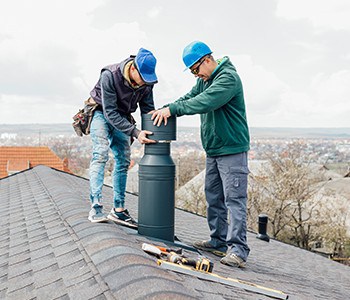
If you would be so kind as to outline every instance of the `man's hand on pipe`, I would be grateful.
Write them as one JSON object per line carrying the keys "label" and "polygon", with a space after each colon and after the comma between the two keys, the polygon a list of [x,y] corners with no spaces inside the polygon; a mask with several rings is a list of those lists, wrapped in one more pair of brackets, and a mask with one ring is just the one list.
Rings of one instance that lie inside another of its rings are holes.
{"label": "man's hand on pipe", "polygon": [[171,115],[169,107],[167,107],[154,111],[151,118],[154,122],[153,121],[153,125],[157,125],[159,127],[161,124],[163,120],[164,122],[165,127],[167,124],[167,120]]}
{"label": "man's hand on pipe", "polygon": [[143,144],[156,143],[156,141],[151,139],[148,139],[147,136],[148,135],[154,134],[150,131],[144,130],[142,130],[139,134],[137,138],[140,143]]}

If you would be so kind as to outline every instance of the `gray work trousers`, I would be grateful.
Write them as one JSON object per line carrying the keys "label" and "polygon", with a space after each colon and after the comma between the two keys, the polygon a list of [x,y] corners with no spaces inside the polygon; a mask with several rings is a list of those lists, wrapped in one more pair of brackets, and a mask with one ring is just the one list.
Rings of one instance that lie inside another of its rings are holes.
{"label": "gray work trousers", "polygon": [[207,219],[210,231],[210,243],[215,247],[224,251],[227,249],[228,253],[234,253],[246,262],[250,250],[247,244],[246,233],[247,201],[247,187],[248,173],[247,152],[237,154],[211,157],[207,157],[206,162],[206,167],[205,190],[207,205]]}

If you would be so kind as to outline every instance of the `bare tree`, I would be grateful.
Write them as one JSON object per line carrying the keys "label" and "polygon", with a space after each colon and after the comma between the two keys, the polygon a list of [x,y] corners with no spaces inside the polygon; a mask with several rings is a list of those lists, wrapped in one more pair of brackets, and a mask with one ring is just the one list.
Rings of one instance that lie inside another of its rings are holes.
{"label": "bare tree", "polygon": [[48,139],[47,144],[51,149],[58,156],[62,159],[67,158],[68,160],[68,166],[71,171],[75,174],[80,176],[85,174],[87,169],[89,169],[89,165],[91,157],[91,142],[90,138],[84,137],[83,138],[77,137],[66,138],[62,139],[63,138],[52,138]]}
{"label": "bare tree", "polygon": [[176,202],[176,206],[188,211],[204,216],[206,216],[206,201],[205,197],[203,184],[192,184],[186,186],[186,193],[179,197],[177,197]]}
{"label": "bare tree", "polygon": [[[315,184],[319,182],[318,176],[313,176],[309,166],[309,162],[306,157],[300,157],[300,144],[291,144],[287,151],[277,154],[268,154],[268,163],[262,166],[262,175],[258,176],[252,176],[249,185],[249,190],[248,213],[249,217],[256,216],[263,212],[269,216],[271,231],[274,238],[280,239],[289,242],[306,249],[310,249],[310,240],[318,236],[317,229],[323,222],[318,209],[319,199],[315,201],[314,194],[322,187]],[[251,219],[249,224],[254,227]]]}
{"label": "bare tree", "polygon": [[[348,235],[346,222],[349,217],[348,200],[345,198],[341,198],[338,194],[338,197],[334,192],[330,192],[326,195],[327,201],[322,202],[318,208],[321,213],[323,221],[318,228],[318,235],[317,239],[322,242],[324,248],[329,249],[330,252],[332,252],[334,257],[346,258],[350,258],[350,236]],[[335,202],[338,205],[334,205]]]}
{"label": "bare tree", "polygon": [[176,185],[177,189],[185,184],[201,172],[205,167],[205,156],[204,152],[200,151],[196,151],[187,153],[173,157],[176,164],[176,174],[177,172],[176,181],[177,181]]}
{"label": "bare tree", "polygon": [[66,138],[63,140],[59,139],[55,138],[57,139],[50,139],[48,142],[49,146],[55,153],[58,156],[62,159],[67,158],[69,159],[73,157],[76,149],[77,147],[76,140],[78,139],[74,138],[75,139],[70,138]]}

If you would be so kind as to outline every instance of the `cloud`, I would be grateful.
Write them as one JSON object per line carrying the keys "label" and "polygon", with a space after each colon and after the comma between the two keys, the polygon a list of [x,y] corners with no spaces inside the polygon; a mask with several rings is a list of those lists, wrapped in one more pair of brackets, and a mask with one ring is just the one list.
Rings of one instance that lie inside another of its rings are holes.
{"label": "cloud", "polygon": [[[147,35],[141,29],[137,22],[115,24],[107,29],[98,29],[91,25],[92,11],[104,1],[64,1],[54,2],[34,0],[32,3],[14,0],[7,4],[0,13],[0,93],[2,105],[6,107],[8,113],[0,112],[0,123],[14,123],[23,121],[36,122],[39,116],[47,116],[46,109],[52,108],[52,102],[61,107],[62,112],[54,114],[49,118],[40,118],[41,122],[70,122],[70,117],[88,96],[89,92],[98,79],[101,68],[106,65],[116,62],[137,52],[140,44],[147,44]],[[27,118],[20,117],[17,111],[11,111],[15,106],[9,103],[18,104],[21,108],[26,107]],[[34,5],[40,8],[44,13],[34,16],[29,13]],[[37,101],[41,101],[40,105],[36,105]]]}
{"label": "cloud", "polygon": [[281,81],[276,74],[260,65],[254,64],[253,60],[249,55],[231,56],[231,57],[242,79],[244,90],[247,109],[247,113],[250,126],[267,127],[277,126],[284,127],[311,127],[316,124],[321,127],[349,127],[348,119],[344,117],[346,112],[350,114],[350,84],[350,70],[341,70],[331,74],[321,73],[316,74],[311,80],[309,84],[301,91],[285,82]]}
{"label": "cloud", "polygon": [[[349,71],[346,67],[350,58],[349,50],[350,32],[347,17],[350,13],[348,1],[306,1],[268,0],[264,5],[257,0],[253,9],[249,5],[234,1],[225,1],[226,10],[211,17],[209,21],[205,17],[205,7],[200,7],[195,3],[183,1],[187,9],[183,10],[181,5],[157,0],[151,4],[144,2],[124,2],[117,0],[65,0],[57,1],[35,0],[28,1],[12,0],[2,6],[0,12],[0,123],[30,123],[34,122],[69,123],[72,116],[81,105],[98,79],[101,68],[107,64],[116,63],[132,54],[136,54],[140,46],[150,49],[157,58],[157,74],[160,82],[153,88],[157,107],[173,101],[190,90],[196,79],[188,72],[183,72],[182,48],[192,40],[203,39],[213,48],[215,57],[235,53],[229,56],[238,69],[244,88],[249,122],[251,126],[288,126],[292,125],[331,126],[348,122]],[[178,124],[198,125],[198,117],[181,117]],[[190,11],[198,11],[197,16],[200,27],[194,26]],[[232,27],[232,18],[241,25]]]}
{"label": "cloud", "polygon": [[[7,95],[34,95],[40,97],[45,97],[50,95],[65,96],[77,96],[75,80],[81,76],[76,64],[76,54],[72,50],[55,45],[41,44],[30,49],[23,55],[18,54],[11,56],[6,60],[4,57],[0,58],[0,68],[2,71],[0,74],[0,83],[1,81],[0,93]],[[8,45],[8,50],[11,51],[11,45]]]}
{"label": "cloud", "polygon": [[[81,76],[83,81],[86,81],[89,88],[95,83],[98,77],[99,70],[104,66],[129,55],[132,50],[135,54],[140,44],[147,40],[146,35],[141,29],[137,22],[115,24],[107,29],[97,29],[92,26],[90,21],[92,17],[90,10],[98,5],[99,1],[76,1],[72,2],[66,1],[55,2],[53,8],[51,2],[45,1],[35,1],[45,13],[34,19],[31,14],[23,13],[25,7],[17,13],[18,3],[15,2],[7,6],[7,13],[3,12],[0,21],[1,34],[10,37],[3,41],[0,48],[0,63],[3,67],[7,67],[3,72],[5,77],[11,70],[7,69],[14,63],[23,67],[29,85],[35,86],[39,94],[44,85],[38,86],[36,82],[30,83],[31,79],[38,77],[41,72],[46,72],[49,77],[50,73],[58,75],[54,78],[58,81],[70,76]],[[17,18],[6,18],[5,14],[12,16],[17,14],[23,25],[18,27]],[[25,5],[29,9],[31,5]],[[12,76],[7,80],[12,80]]]}
{"label": "cloud", "polygon": [[342,70],[332,74],[318,73],[313,79],[309,87],[303,92],[298,92],[291,90],[282,95],[282,106],[281,115],[286,127],[309,127],[317,123],[319,127],[349,127],[349,122],[345,115],[350,113],[350,100],[349,102],[350,88],[348,82],[350,82],[350,70]]}
{"label": "cloud", "polygon": [[162,10],[162,8],[160,7],[152,7],[147,13],[148,17],[151,18],[155,18],[160,15],[160,14]]}
{"label": "cloud", "polygon": [[0,95],[1,108],[0,113],[0,124],[4,123],[11,124],[43,123],[72,123],[72,117],[74,113],[78,111],[77,106],[73,111],[70,104],[63,101],[56,97],[52,97],[40,98],[33,96],[5,95]]}
{"label": "cloud", "polygon": [[[331,74],[320,73],[316,75],[311,84],[311,90],[317,99],[321,102],[323,107],[331,102],[333,105],[333,110],[337,111],[346,109],[350,111],[350,84],[349,86],[350,78],[350,70],[341,70]],[[327,105],[327,111],[329,111],[329,107]]]}
{"label": "cloud", "polygon": [[232,61],[237,66],[237,70],[241,77],[244,89],[246,103],[252,113],[265,114],[275,110],[281,100],[281,95],[289,89],[288,85],[282,81],[271,71],[266,69],[261,65],[254,64],[252,58],[248,55],[242,55],[238,56],[231,56]]}
{"label": "cloud", "polygon": [[350,2],[347,0],[334,0],[330,1],[326,0],[310,0],[306,1],[302,0],[277,0],[276,16],[290,20],[296,20],[303,19],[307,20],[318,30],[324,31],[325,30],[345,30],[350,31]]}
{"label": "cloud", "polygon": [[316,74],[307,89],[303,93],[290,90],[282,95],[283,100],[283,104],[286,110],[291,113],[298,113],[306,116],[315,115],[326,116],[343,112],[344,110],[350,112],[350,85],[348,84],[350,81],[350,70],[343,70],[332,74],[328,74],[322,73]]}

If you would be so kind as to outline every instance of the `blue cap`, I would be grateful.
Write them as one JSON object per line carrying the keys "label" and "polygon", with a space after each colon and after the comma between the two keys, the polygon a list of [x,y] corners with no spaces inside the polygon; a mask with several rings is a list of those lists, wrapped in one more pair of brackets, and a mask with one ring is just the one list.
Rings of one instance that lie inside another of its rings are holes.
{"label": "blue cap", "polygon": [[203,57],[207,55],[212,53],[211,49],[204,43],[200,41],[194,41],[185,47],[183,51],[183,59],[184,63],[186,66],[186,70],[191,67]]}
{"label": "blue cap", "polygon": [[147,84],[154,84],[158,82],[155,72],[156,63],[157,61],[153,54],[149,51],[141,47],[135,58],[135,61],[136,67],[143,81]]}

